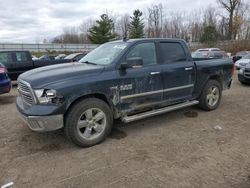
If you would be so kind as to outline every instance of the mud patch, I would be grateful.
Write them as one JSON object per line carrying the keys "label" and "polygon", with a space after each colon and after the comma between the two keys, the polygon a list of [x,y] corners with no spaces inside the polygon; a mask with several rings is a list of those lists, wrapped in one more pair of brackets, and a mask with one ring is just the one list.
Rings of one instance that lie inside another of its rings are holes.
{"label": "mud patch", "polygon": [[136,150],[136,157],[134,159],[137,161],[144,161],[149,158],[148,153],[146,150]]}
{"label": "mud patch", "polygon": [[1,96],[0,99],[0,104],[3,105],[10,104],[15,102],[16,96]]}
{"label": "mud patch", "polygon": [[30,139],[31,135],[27,134],[27,135],[22,136],[21,141],[22,142],[28,142]]}
{"label": "mud patch", "polygon": [[194,118],[198,117],[198,112],[192,111],[187,111],[189,112],[185,112],[184,115],[189,118]]}
{"label": "mud patch", "polygon": [[53,144],[48,144],[43,146],[39,148],[33,148],[29,150],[31,153],[46,152],[57,151],[61,149],[61,146],[59,144],[51,143]]}
{"label": "mud patch", "polygon": [[109,136],[110,137],[108,138],[115,139],[119,140],[124,138],[127,137],[127,134],[124,132],[116,128],[113,128]]}

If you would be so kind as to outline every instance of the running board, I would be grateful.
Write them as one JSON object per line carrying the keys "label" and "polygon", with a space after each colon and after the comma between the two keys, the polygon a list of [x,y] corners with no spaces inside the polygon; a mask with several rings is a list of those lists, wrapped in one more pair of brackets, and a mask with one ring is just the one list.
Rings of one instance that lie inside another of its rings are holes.
{"label": "running board", "polygon": [[187,107],[191,106],[196,105],[200,102],[196,100],[192,100],[194,101],[189,101],[182,103],[166,107],[158,109],[134,115],[128,116],[123,117],[122,120],[124,123],[128,123],[134,121],[135,121],[149,117],[161,114],[172,111]]}

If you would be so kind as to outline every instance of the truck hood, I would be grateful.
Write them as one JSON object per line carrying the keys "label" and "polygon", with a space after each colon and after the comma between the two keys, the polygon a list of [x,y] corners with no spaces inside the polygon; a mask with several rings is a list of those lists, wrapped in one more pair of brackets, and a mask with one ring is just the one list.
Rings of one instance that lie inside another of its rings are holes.
{"label": "truck hood", "polygon": [[83,63],[67,63],[63,64],[53,65],[34,69],[26,72],[20,75],[18,79],[20,79],[27,82],[34,88],[42,88],[46,86],[51,84],[55,84],[57,82],[61,82],[65,80],[74,79],[74,78],[87,76],[91,74],[100,74],[104,68],[103,66],[97,65],[91,65]]}

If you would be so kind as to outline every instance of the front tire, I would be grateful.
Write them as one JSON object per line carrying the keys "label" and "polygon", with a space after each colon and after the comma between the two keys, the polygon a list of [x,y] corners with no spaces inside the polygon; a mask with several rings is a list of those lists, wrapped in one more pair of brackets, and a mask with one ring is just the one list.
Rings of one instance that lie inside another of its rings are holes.
{"label": "front tire", "polygon": [[201,109],[209,111],[214,110],[219,106],[221,100],[222,90],[221,84],[218,81],[214,80],[209,80],[203,90],[201,95],[199,99],[199,106]]}
{"label": "front tire", "polygon": [[81,147],[89,147],[98,144],[103,141],[104,141],[107,136],[110,132],[112,128],[113,123],[113,119],[112,112],[110,108],[107,103],[99,99],[95,98],[89,98],[81,101],[75,104],[69,111],[66,116],[65,123],[65,127],[64,127],[66,135],[69,139],[71,141],[77,145]]}

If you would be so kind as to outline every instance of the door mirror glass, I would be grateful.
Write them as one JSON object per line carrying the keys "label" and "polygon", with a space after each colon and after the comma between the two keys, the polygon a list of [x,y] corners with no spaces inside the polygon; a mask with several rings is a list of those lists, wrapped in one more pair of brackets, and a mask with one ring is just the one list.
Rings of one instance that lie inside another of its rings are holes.
{"label": "door mirror glass", "polygon": [[128,58],[126,61],[126,62],[121,63],[121,67],[122,69],[133,68],[141,68],[143,65],[143,59],[140,57],[135,57],[131,58]]}

